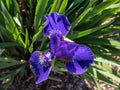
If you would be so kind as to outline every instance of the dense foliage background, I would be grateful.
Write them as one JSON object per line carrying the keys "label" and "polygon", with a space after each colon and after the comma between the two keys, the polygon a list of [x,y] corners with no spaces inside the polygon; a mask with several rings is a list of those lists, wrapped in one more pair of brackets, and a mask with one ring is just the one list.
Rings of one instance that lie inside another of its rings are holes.
{"label": "dense foliage background", "polygon": [[[120,36],[120,1],[118,0],[0,0],[0,82],[5,81],[4,83],[0,84],[0,88],[4,89],[8,88],[11,83],[12,85],[14,78],[18,75],[20,76],[19,80],[26,75],[30,76],[29,75],[31,72],[29,65],[29,58],[32,52],[36,50],[42,51],[46,51],[49,47],[48,42],[48,38],[44,37],[42,32],[43,26],[45,23],[45,15],[46,15],[53,12],[57,12],[66,15],[72,25],[72,27],[69,33],[66,37],[65,39],[69,39],[74,41],[80,44],[85,44],[89,46],[93,51],[95,56],[95,62],[88,71],[88,72],[83,75],[84,78],[94,85],[100,90],[102,89],[102,88],[99,83],[103,82],[117,89],[120,89],[119,82],[120,84],[120,72],[116,69],[120,67],[120,40],[119,42]],[[53,71],[56,72],[67,72],[63,63],[59,60],[54,60],[54,64]]]}

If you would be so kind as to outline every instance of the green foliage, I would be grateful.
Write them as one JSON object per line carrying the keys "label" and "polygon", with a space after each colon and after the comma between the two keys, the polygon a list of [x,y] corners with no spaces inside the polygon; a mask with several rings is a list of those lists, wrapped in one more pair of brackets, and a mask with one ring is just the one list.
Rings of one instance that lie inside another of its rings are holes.
{"label": "green foliage", "polygon": [[[120,28],[119,24],[120,22],[120,17],[119,13],[120,9],[120,1],[118,0],[0,0],[0,47],[3,51],[1,55],[0,56],[0,70],[6,70],[10,68],[12,71],[11,70],[0,77],[0,80],[5,80],[6,82],[3,86],[3,87],[0,86],[0,88],[5,88],[6,89],[13,81],[15,76],[20,73],[25,70],[28,63],[26,63],[29,59],[31,53],[36,50],[47,50],[48,46],[48,40],[47,38],[43,36],[42,32],[43,26],[45,23],[45,15],[54,12],[65,14],[71,22],[72,26],[71,30],[67,36],[68,39],[73,40],[78,43],[81,44],[85,44],[89,46],[93,51],[95,56],[95,62],[94,64],[88,71],[84,76],[91,84],[96,85],[99,89],[100,90],[102,89],[99,82],[101,81],[119,90],[120,86],[113,82],[114,80],[118,82],[120,82],[120,73],[115,70],[112,66],[116,66],[120,67],[120,63],[119,62],[115,57],[119,57],[120,55],[120,42],[116,40],[119,36]],[[63,63],[61,60],[55,60],[54,64],[54,68],[53,68],[55,72],[67,72]],[[23,76],[23,73],[19,75]],[[53,79],[55,78],[49,77]]]}

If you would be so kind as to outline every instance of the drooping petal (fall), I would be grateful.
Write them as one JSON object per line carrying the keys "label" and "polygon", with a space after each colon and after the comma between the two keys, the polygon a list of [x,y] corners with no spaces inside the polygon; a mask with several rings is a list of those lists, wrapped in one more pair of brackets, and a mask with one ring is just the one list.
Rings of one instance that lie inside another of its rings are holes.
{"label": "drooping petal (fall)", "polygon": [[74,74],[81,74],[85,73],[90,66],[94,61],[94,57],[93,53],[90,48],[84,45],[79,45],[78,49],[75,51],[73,56],[72,59],[71,59],[66,63],[66,67],[68,70],[70,72]]}
{"label": "drooping petal (fall)", "polygon": [[30,64],[32,67],[34,71],[34,74],[38,77],[38,81],[37,79],[36,84],[42,83],[41,82],[46,80],[47,78],[48,80],[48,76],[50,72],[52,67],[51,68],[50,62],[51,64],[51,56],[50,52],[47,52],[43,53],[38,51],[34,51],[36,52],[33,52],[30,58]]}
{"label": "drooping petal (fall)", "polygon": [[50,47],[52,52],[54,52],[54,56],[57,58],[62,58],[66,60],[67,60],[66,67],[68,70],[70,72],[74,74],[82,74],[87,71],[87,70],[94,61],[94,57],[93,53],[90,48],[85,45],[77,44],[73,42],[64,41],[55,35],[54,37],[50,38]]}

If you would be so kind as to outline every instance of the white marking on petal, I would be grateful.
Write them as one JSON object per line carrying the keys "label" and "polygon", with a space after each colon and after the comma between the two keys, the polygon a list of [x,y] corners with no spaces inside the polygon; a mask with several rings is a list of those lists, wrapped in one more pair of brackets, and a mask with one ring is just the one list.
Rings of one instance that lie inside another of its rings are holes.
{"label": "white marking on petal", "polygon": [[39,63],[44,64],[44,58],[45,60],[44,53],[40,53],[39,62]]}
{"label": "white marking on petal", "polygon": [[60,30],[54,29],[49,31],[50,36],[53,34],[57,34],[61,35],[62,34]]}
{"label": "white marking on petal", "polygon": [[47,54],[46,52],[46,57],[51,57],[49,56],[51,55],[49,51]]}

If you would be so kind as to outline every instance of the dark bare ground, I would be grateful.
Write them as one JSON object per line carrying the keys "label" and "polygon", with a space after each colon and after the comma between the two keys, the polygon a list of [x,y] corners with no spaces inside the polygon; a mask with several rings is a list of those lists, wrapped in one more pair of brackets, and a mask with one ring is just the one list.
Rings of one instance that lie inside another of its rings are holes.
{"label": "dark bare ground", "polygon": [[[12,85],[9,85],[11,86],[7,89],[10,90],[93,90],[89,88],[88,88],[83,78],[81,77],[83,76],[74,76],[70,74],[66,73],[58,73],[60,74],[53,72],[55,73],[51,73],[50,76],[51,78],[52,76],[52,78],[45,81],[38,85],[35,84],[36,79],[34,75],[33,77],[33,74],[29,75],[31,76],[20,80],[15,79]],[[53,78],[55,79],[52,79]]]}

